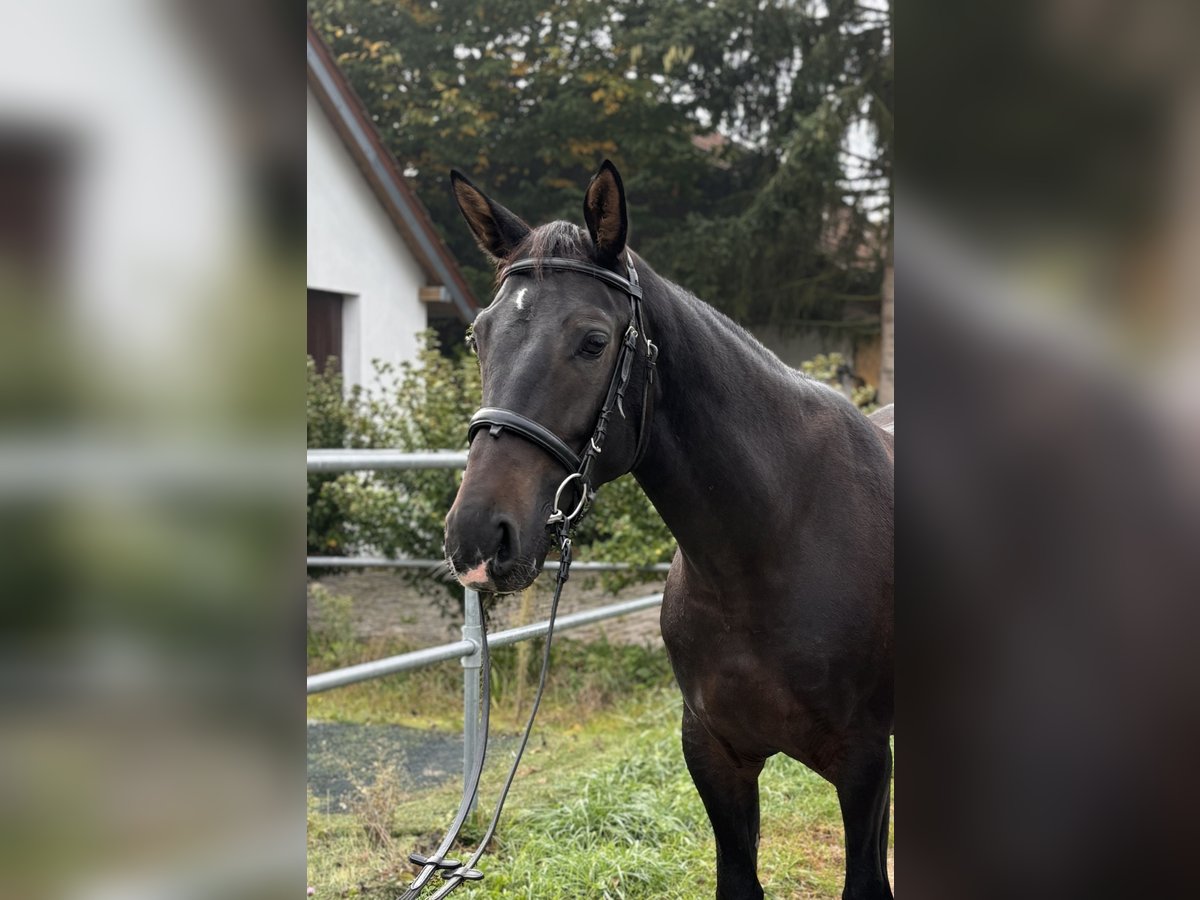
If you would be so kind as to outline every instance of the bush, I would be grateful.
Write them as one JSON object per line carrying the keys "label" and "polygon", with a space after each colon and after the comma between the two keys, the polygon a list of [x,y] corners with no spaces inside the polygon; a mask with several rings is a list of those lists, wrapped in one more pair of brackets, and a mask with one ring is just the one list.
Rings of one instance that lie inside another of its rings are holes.
{"label": "bush", "polygon": [[[628,473],[599,490],[593,510],[580,526],[574,542],[578,550],[575,557],[589,560],[624,563],[634,566],[644,566],[671,562],[676,546],[675,539],[632,475]],[[646,573],[631,571],[603,573],[600,580],[611,591],[646,580]]]}
{"label": "bush", "polygon": [[[336,359],[331,359],[329,367],[331,374],[323,375],[318,372],[312,358],[307,357],[307,448],[342,448],[354,446],[351,437],[354,430],[359,391],[357,386],[350,398],[343,398],[343,382],[340,374],[332,374],[336,369]],[[331,486],[340,476],[309,474],[307,478],[307,554],[312,555],[347,555],[351,539],[352,527],[345,510],[340,507]]]}
{"label": "bush", "polygon": [[[344,397],[341,376],[318,374],[309,359],[309,446],[394,449],[407,452],[466,448],[466,422],[478,404],[480,386],[477,365],[464,355],[450,359],[439,352],[434,335],[429,332],[416,364],[405,363],[397,367],[375,362],[376,384],[369,391],[355,385]],[[456,493],[460,475],[451,469],[354,473],[310,477],[309,514],[309,550],[338,556],[372,551],[392,556],[401,554],[421,558],[441,558],[443,519]]]}
{"label": "bush", "polygon": [[855,405],[866,414],[876,409],[876,389],[865,383],[854,385],[855,376],[840,353],[833,352],[828,354],[819,354],[812,359],[802,363],[799,369],[807,375],[840,390],[848,390],[850,398]]}
{"label": "bush", "polygon": [[[438,351],[435,334],[427,331],[417,362],[394,366],[375,362],[376,382],[369,390],[356,385],[345,391],[341,375],[319,373],[310,357],[307,361],[307,438],[309,448],[386,448],[409,452],[437,449],[466,449],[466,422],[478,404],[480,385],[477,363],[464,354],[449,358]],[[461,474],[452,470],[415,470],[309,475],[307,499],[308,528],[307,551],[310,555],[348,556],[368,554],[442,559],[443,521],[456,493]],[[438,600],[446,597],[445,587],[421,572],[413,572],[412,582]]]}

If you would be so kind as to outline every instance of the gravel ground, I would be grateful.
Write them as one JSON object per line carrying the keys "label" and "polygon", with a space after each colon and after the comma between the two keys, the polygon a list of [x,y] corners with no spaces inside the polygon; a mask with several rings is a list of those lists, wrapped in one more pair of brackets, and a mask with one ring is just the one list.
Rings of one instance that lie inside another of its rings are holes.
{"label": "gravel ground", "polygon": [[[439,785],[445,781],[462,779],[462,734],[451,734],[438,730],[416,729],[393,725],[367,725],[309,722],[307,748],[309,789],[325,813],[345,813],[354,799],[358,784],[370,784],[382,765],[399,774],[399,789],[406,791],[418,791]],[[505,735],[492,735],[489,741],[489,754],[504,753],[516,743],[516,737]]]}

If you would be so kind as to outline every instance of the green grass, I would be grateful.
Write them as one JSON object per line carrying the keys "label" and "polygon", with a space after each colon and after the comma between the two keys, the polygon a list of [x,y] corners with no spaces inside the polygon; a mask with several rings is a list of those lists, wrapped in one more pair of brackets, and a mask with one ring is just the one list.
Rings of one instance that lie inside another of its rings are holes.
{"label": "green grass", "polygon": [[[715,890],[713,841],[707,818],[686,770],[678,740],[680,701],[661,651],[556,640],[551,679],[543,709],[504,812],[497,838],[481,863],[485,881],[462,887],[460,896],[482,898],[709,898]],[[363,791],[362,801],[346,814],[324,814],[310,795],[308,823],[308,879],[318,898],[357,897],[392,900],[412,876],[405,856],[414,849],[430,850],[457,807],[460,785],[454,781],[430,791],[408,794],[383,778]],[[760,781],[762,814],[759,873],[768,896],[776,898],[831,898],[839,896],[843,869],[841,821],[834,789],[799,763],[778,756],[769,761]],[[461,667],[453,663],[309,698],[309,718],[461,728]],[[494,725],[506,733],[515,733],[524,714],[513,703],[518,677],[515,653],[495,653],[498,697]],[[489,761],[480,806],[488,815],[512,756]],[[487,823],[479,812],[464,831],[463,845],[473,849]],[[530,653],[524,698],[528,701],[540,654]]]}

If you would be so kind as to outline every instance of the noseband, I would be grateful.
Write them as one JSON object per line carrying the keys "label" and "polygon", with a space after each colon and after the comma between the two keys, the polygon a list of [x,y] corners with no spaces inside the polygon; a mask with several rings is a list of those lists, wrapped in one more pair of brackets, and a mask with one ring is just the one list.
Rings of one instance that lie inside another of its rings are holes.
{"label": "noseband", "polygon": [[[618,289],[628,296],[630,303],[630,318],[604,401],[599,411],[593,433],[579,454],[545,425],[511,410],[494,407],[483,407],[472,416],[468,428],[468,444],[472,442],[477,433],[486,428],[494,439],[506,429],[524,438],[550,455],[570,473],[560,485],[555,495],[552,513],[546,523],[548,527],[565,525],[571,529],[590,508],[595,492],[591,477],[596,458],[601,454],[607,435],[610,417],[614,408],[625,418],[624,399],[634,359],[639,352],[639,336],[645,347],[646,376],[644,382],[641,415],[633,460],[626,472],[637,466],[646,450],[647,428],[658,349],[648,336],[641,308],[642,292],[631,255],[626,251],[628,278],[587,262],[557,257],[518,260],[506,268],[502,276],[502,283],[515,273],[549,270],[585,274]],[[580,492],[579,503],[569,515],[560,508],[559,503],[566,488],[577,480]]]}

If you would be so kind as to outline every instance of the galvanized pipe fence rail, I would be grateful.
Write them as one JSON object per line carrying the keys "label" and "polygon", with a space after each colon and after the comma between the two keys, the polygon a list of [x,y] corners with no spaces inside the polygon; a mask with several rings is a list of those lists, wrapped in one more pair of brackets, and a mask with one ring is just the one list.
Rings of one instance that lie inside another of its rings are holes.
{"label": "galvanized pipe fence rail", "polygon": [[[464,620],[461,640],[307,676],[307,691],[309,695],[458,658],[464,670],[463,713],[464,732],[463,773],[467,777],[478,743],[483,624],[480,601],[476,591],[464,589]],[[387,450],[309,450],[306,464],[310,474],[355,471],[435,469],[465,469],[466,452],[436,451],[409,453]],[[663,601],[660,593],[556,617],[555,633],[657,607]],[[384,557],[338,557],[314,556],[306,558],[307,568],[392,568],[425,569],[432,573],[444,571],[444,561],[431,559],[392,559]],[[487,635],[489,650],[544,636],[550,631],[548,619]],[[570,565],[573,572],[629,571],[666,572],[670,566],[663,564],[638,568],[627,564],[579,561]],[[546,561],[545,569],[558,570],[558,561]]]}

